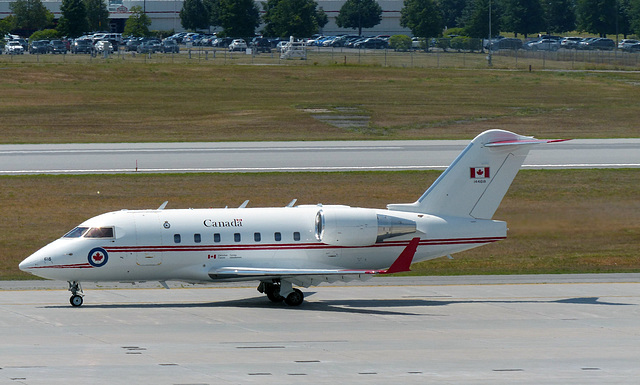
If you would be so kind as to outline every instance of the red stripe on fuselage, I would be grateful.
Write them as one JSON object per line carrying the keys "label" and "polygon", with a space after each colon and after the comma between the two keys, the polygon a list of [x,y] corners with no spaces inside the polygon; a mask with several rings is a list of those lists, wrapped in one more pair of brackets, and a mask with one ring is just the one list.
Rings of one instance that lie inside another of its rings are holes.
{"label": "red stripe on fuselage", "polygon": [[[287,244],[266,244],[244,245],[224,245],[166,246],[134,246],[112,247],[103,247],[109,252],[129,252],[133,253],[142,252],[215,252],[226,251],[291,250],[333,249],[340,248],[344,249],[365,248],[392,247],[408,246],[409,240],[403,241],[394,241],[379,243],[367,246],[337,246],[325,244],[311,243]],[[464,244],[489,243],[499,241],[507,237],[484,237],[482,238],[433,239],[424,239],[419,241],[419,246],[434,246]]]}
{"label": "red stripe on fuselage", "polygon": [[66,269],[79,268],[83,269],[88,268],[94,268],[94,266],[93,266],[88,263],[83,263],[85,264],[78,264],[56,265],[50,265],[38,266],[30,267],[30,269],[40,269],[44,268],[51,269]]}

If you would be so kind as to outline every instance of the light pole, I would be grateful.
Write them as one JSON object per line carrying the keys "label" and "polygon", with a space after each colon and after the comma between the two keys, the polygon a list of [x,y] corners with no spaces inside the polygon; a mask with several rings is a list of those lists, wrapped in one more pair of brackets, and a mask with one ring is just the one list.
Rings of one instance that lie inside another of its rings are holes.
{"label": "light pole", "polygon": [[487,56],[488,62],[488,66],[492,67],[492,34],[491,21],[491,17],[492,11],[491,13],[492,7],[491,0],[489,0],[489,41],[488,58]]}

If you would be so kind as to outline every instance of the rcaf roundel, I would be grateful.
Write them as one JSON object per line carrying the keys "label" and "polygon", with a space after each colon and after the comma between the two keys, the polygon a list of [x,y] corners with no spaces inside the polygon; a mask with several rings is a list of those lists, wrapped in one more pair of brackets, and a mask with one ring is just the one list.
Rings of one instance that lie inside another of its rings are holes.
{"label": "rcaf roundel", "polygon": [[490,178],[490,168],[488,167],[471,167],[470,170],[470,178],[473,179],[481,179]]}
{"label": "rcaf roundel", "polygon": [[99,267],[103,266],[107,263],[108,259],[108,253],[102,248],[98,247],[91,250],[88,255],[88,261],[91,265],[95,267]]}

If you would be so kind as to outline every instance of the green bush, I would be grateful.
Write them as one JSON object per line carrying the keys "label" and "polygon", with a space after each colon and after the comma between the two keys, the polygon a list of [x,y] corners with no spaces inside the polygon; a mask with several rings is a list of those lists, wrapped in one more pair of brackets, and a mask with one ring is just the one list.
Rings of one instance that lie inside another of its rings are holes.
{"label": "green bush", "polygon": [[449,38],[437,38],[436,41],[435,46],[442,49],[446,52],[448,48],[451,48],[451,39]]}
{"label": "green bush", "polygon": [[54,29],[46,29],[44,30],[36,31],[29,37],[29,41],[44,40],[48,40],[57,39],[61,36],[60,35],[58,31]]}
{"label": "green bush", "polygon": [[410,37],[406,35],[392,35],[389,40],[389,47],[397,51],[407,51],[411,48],[412,42]]}

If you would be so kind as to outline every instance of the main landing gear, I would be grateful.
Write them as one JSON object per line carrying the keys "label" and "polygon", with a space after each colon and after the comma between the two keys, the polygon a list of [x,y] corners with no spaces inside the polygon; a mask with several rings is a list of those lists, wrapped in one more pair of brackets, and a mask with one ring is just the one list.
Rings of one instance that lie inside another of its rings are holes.
{"label": "main landing gear", "polygon": [[261,282],[257,289],[260,292],[266,294],[269,299],[270,300],[275,303],[279,303],[283,301],[290,306],[298,306],[302,304],[304,299],[304,294],[298,288],[292,288],[291,282],[287,281],[273,280],[273,282]]}
{"label": "main landing gear", "polygon": [[83,298],[84,294],[82,290],[82,288],[79,282],[75,281],[69,281],[69,288],[68,290],[73,294],[70,298],[70,304],[74,307],[80,307],[83,303]]}

